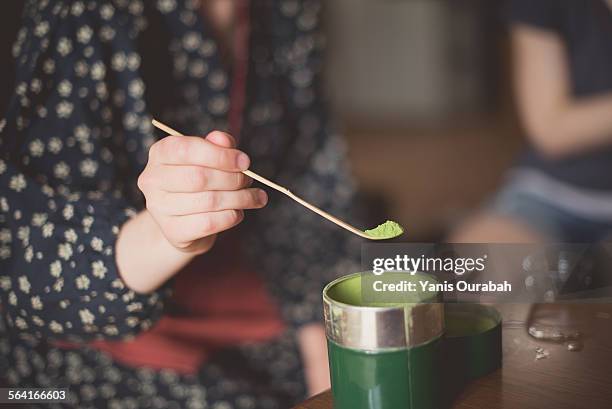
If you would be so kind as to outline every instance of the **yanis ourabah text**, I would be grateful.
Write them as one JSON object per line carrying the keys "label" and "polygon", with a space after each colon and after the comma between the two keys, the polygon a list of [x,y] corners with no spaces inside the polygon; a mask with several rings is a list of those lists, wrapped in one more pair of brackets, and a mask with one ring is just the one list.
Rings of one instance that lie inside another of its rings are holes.
{"label": "yanis ourabah text", "polygon": [[391,283],[386,283],[380,280],[373,281],[373,290],[377,292],[416,292],[420,291],[441,292],[473,292],[477,293],[482,292],[512,292],[512,284],[507,281],[499,282],[495,282],[491,281],[478,283],[469,283],[463,280],[452,283],[446,281],[442,283],[438,282],[431,282],[427,280],[420,280],[416,282],[403,280],[399,282]]}

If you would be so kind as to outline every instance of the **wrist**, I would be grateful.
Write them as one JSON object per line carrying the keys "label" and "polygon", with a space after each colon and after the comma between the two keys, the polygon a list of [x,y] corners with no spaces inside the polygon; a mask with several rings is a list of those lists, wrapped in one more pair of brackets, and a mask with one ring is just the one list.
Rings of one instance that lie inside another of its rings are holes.
{"label": "wrist", "polygon": [[140,293],[147,293],[155,290],[176,273],[199,253],[180,251],[170,244],[148,210],[143,210],[124,224],[119,233],[116,244],[116,261],[120,276],[129,288]]}

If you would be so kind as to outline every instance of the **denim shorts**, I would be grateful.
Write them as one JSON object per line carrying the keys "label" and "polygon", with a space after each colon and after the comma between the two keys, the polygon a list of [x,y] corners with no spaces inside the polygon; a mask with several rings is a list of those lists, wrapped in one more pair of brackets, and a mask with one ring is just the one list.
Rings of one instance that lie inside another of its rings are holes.
{"label": "denim shorts", "polygon": [[602,241],[612,234],[612,218],[607,215],[607,208],[612,212],[612,194],[608,202],[608,197],[598,193],[592,193],[566,185],[542,175],[536,174],[532,171],[516,171],[509,174],[508,180],[495,195],[489,204],[489,210],[497,214],[522,222],[553,241],[571,243],[590,243]]}

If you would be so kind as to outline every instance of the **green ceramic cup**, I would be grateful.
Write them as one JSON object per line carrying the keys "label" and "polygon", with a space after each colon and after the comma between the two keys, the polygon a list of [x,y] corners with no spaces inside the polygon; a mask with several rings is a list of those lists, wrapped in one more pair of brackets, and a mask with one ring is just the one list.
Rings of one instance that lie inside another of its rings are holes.
{"label": "green ceramic cup", "polygon": [[476,304],[446,304],[445,309],[445,334],[443,342],[443,353],[445,365],[444,378],[444,389],[448,407],[456,396],[460,394],[464,387],[472,381],[498,369],[502,364],[502,318],[499,312],[494,308],[489,306]]}
{"label": "green ceramic cup", "polygon": [[[443,404],[443,396],[440,392],[442,382],[440,361],[443,357],[441,351],[444,328],[444,306],[436,301],[439,294],[433,293],[415,295],[414,302],[402,304],[369,304],[361,301],[361,274],[357,273],[335,280],[324,288],[323,296],[332,388],[335,409],[439,409]],[[426,276],[418,274],[407,279],[414,280],[422,279]],[[428,280],[434,280],[427,275]]]}

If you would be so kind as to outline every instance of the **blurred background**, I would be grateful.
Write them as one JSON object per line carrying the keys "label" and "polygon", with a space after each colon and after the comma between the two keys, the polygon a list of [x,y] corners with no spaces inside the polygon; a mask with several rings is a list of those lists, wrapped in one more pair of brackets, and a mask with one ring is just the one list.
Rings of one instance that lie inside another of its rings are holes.
{"label": "blurred background", "polygon": [[498,184],[524,142],[513,105],[509,39],[502,21],[502,0],[333,0],[325,3],[328,35],[328,90],[334,110],[349,144],[349,154],[354,173],[362,189],[375,205],[374,221],[389,217],[410,228],[404,240],[429,241],[440,239],[455,223],[478,208]]}

